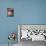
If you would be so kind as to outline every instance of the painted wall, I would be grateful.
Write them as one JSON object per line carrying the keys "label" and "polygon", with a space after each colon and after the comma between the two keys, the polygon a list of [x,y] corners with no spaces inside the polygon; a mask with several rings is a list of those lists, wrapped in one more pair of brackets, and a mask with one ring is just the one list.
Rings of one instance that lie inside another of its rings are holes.
{"label": "painted wall", "polygon": [[[0,44],[3,43],[8,43],[8,41],[7,37],[10,31],[11,32],[16,32],[17,34],[17,24],[46,24],[46,0],[0,0]],[[10,8],[8,7],[14,8],[14,12],[15,11],[14,17],[7,17],[7,8]],[[17,38],[16,41],[17,43]]]}

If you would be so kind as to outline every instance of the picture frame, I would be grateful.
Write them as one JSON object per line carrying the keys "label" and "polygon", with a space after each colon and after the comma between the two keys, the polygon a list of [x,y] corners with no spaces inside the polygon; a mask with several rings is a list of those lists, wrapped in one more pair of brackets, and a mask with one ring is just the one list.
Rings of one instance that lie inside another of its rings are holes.
{"label": "picture frame", "polygon": [[9,17],[14,16],[14,8],[7,8],[7,16],[11,16]]}

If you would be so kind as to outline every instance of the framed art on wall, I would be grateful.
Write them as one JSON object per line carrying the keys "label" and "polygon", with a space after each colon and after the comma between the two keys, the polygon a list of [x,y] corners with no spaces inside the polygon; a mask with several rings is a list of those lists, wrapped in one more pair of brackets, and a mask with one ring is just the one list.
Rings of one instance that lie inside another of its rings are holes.
{"label": "framed art on wall", "polygon": [[12,8],[7,8],[7,16],[14,16],[14,9]]}
{"label": "framed art on wall", "polygon": [[46,25],[42,24],[22,24],[18,25],[18,33],[19,43],[21,40],[25,40],[38,41],[46,41]]}

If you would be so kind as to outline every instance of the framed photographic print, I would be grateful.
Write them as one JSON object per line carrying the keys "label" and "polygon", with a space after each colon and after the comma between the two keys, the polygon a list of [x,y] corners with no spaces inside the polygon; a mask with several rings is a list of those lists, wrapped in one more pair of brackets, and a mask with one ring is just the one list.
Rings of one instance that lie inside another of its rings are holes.
{"label": "framed photographic print", "polygon": [[[46,43],[46,24],[18,24],[18,42],[21,43],[20,46],[25,46],[28,45],[28,46],[35,45],[37,43],[38,44],[38,42],[40,42],[39,45],[42,45],[44,41]],[[42,44],[40,44],[40,43],[42,43]],[[33,42],[35,42],[33,43]],[[32,43],[31,43],[32,42]],[[33,43],[33,44],[32,44]],[[35,44],[34,44],[35,43]]]}
{"label": "framed photographic print", "polygon": [[7,16],[14,16],[14,9],[12,8],[7,8]]}
{"label": "framed photographic print", "polygon": [[46,25],[44,24],[19,24],[18,27],[18,33],[19,43],[21,40],[25,40],[38,41],[46,41]]}

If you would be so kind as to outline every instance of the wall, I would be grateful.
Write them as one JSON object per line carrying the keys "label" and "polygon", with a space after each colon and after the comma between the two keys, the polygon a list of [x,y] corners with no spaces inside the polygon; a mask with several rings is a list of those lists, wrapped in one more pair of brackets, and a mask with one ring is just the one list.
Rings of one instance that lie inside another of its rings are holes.
{"label": "wall", "polygon": [[[19,32],[17,30],[17,24],[46,24],[46,0],[0,0],[0,44],[3,43],[8,43],[8,41],[7,37],[10,31],[11,32],[17,32],[15,33]],[[15,12],[15,13],[14,17],[7,17],[7,8],[10,8],[8,7],[14,8]],[[16,41],[17,43],[17,40]]]}

